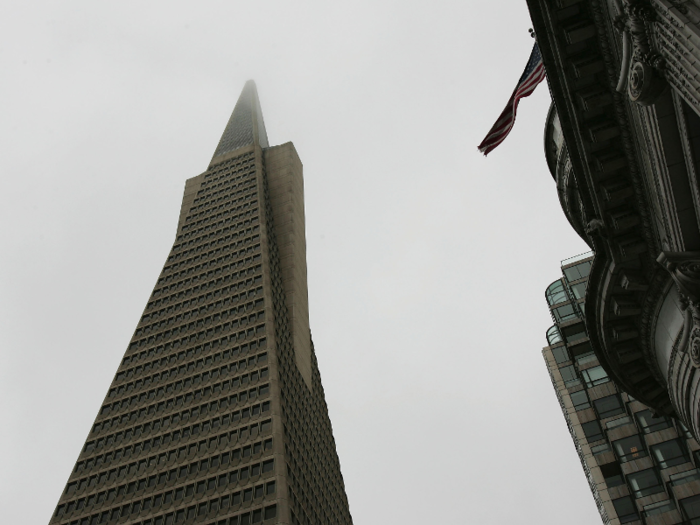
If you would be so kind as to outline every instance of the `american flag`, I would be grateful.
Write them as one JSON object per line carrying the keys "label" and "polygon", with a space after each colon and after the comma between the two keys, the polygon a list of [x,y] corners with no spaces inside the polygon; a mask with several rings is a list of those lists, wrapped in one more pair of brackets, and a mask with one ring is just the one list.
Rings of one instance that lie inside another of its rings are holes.
{"label": "american flag", "polygon": [[478,148],[485,156],[503,142],[513,127],[515,120],[518,104],[521,99],[530,95],[541,81],[545,78],[545,72],[541,54],[537,43],[535,43],[526,67],[516,86],[516,87],[505,108],[487,135]]}

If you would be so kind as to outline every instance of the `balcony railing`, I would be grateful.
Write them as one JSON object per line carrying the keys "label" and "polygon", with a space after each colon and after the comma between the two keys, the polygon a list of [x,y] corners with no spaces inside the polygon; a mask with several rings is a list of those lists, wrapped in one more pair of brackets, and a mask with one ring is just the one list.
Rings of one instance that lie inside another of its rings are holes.
{"label": "balcony railing", "polygon": [[562,261],[561,262],[561,266],[563,267],[588,258],[593,256],[595,254],[591,251],[589,251],[569,258]]}

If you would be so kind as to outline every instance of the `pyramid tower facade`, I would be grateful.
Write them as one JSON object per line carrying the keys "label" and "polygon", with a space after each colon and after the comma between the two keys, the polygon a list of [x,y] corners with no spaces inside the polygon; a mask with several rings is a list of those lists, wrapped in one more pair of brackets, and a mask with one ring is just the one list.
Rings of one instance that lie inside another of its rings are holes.
{"label": "pyramid tower facade", "polygon": [[247,82],[206,172],[186,181],[176,240],[50,522],[54,525],[94,525],[99,524],[166,525],[201,523],[205,525],[298,524],[352,524],[351,517],[309,327],[302,164],[291,142],[269,148],[255,83]]}

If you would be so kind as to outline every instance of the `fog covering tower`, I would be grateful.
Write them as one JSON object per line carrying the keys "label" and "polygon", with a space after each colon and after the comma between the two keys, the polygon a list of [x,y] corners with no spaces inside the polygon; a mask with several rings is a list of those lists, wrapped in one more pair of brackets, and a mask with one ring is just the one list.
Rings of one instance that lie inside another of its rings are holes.
{"label": "fog covering tower", "polygon": [[160,525],[200,523],[205,525],[292,524],[352,524],[309,327],[302,166],[292,142],[269,148],[255,83],[247,82],[206,171],[186,181],[176,240],[50,522],[65,525],[125,524]]}

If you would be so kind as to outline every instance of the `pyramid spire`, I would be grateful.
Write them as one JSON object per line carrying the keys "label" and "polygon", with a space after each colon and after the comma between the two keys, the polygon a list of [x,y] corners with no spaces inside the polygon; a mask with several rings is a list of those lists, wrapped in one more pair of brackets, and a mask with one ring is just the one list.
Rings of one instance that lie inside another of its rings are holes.
{"label": "pyramid spire", "polygon": [[254,80],[247,80],[214,154],[212,159],[246,146],[256,144],[263,148],[268,148],[268,142],[256,86]]}

